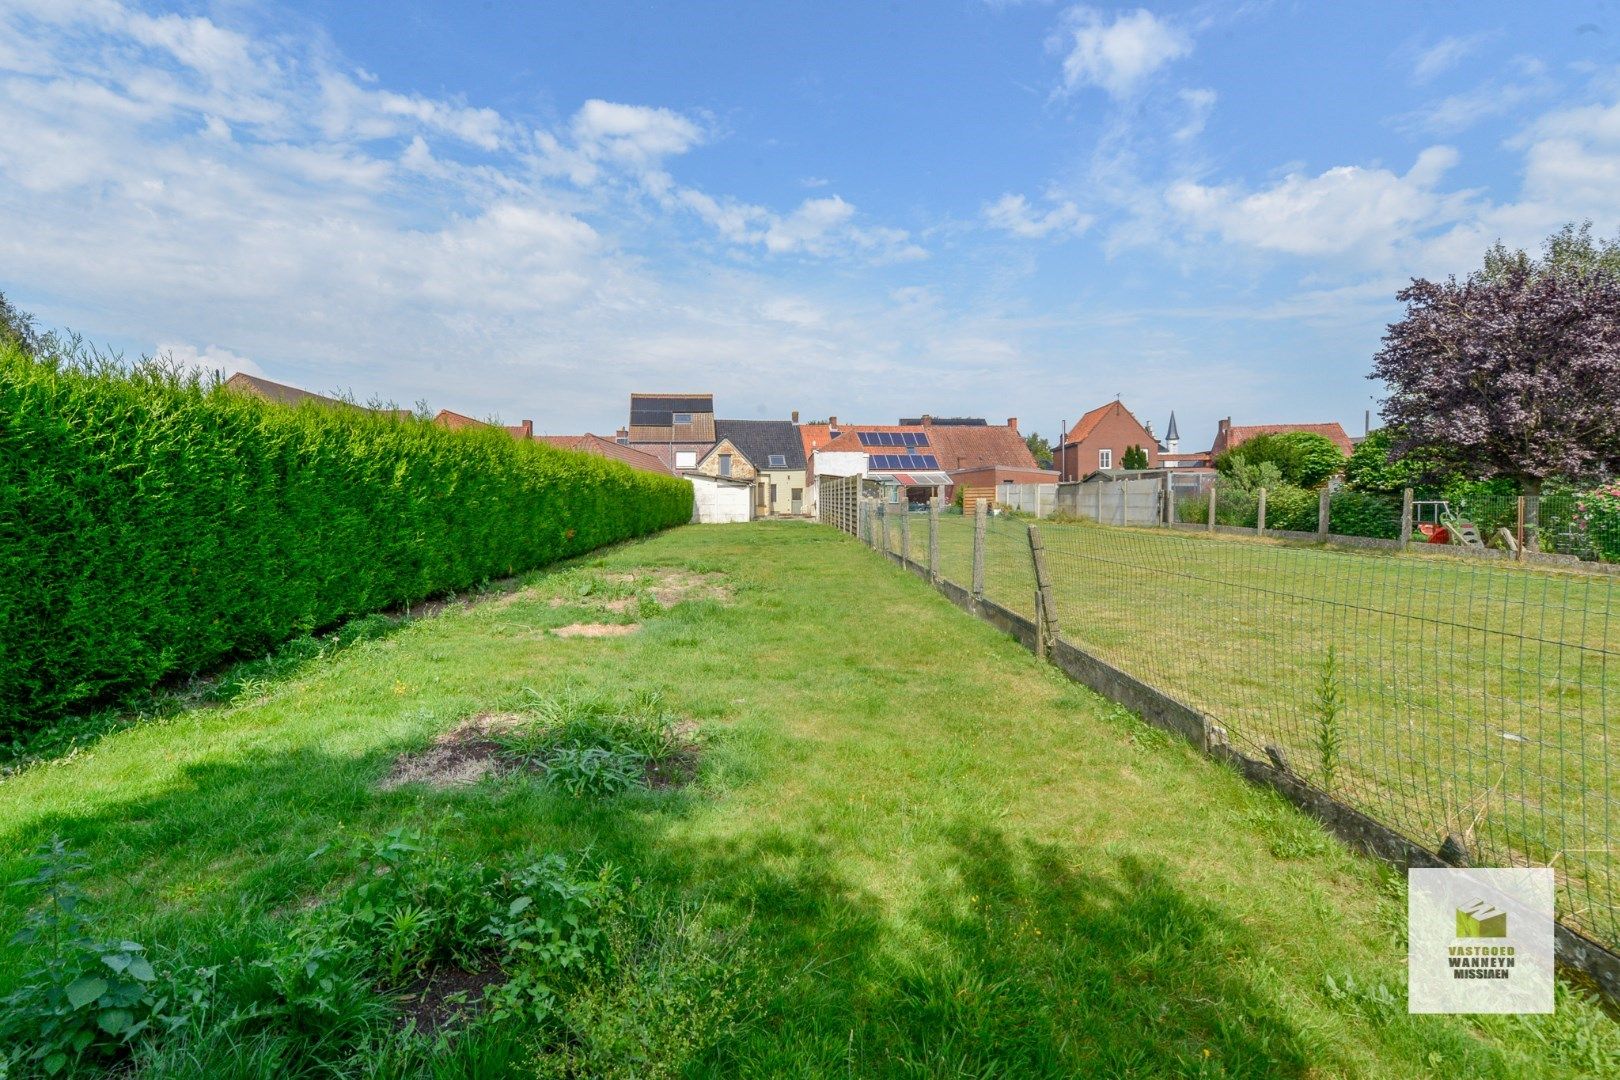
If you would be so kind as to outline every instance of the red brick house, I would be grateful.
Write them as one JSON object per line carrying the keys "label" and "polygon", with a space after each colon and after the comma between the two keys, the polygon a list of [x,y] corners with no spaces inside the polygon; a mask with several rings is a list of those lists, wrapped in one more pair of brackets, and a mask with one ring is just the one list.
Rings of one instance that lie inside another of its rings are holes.
{"label": "red brick house", "polygon": [[1160,467],[1160,455],[1156,438],[1121,402],[1116,400],[1086,413],[1068,432],[1053,456],[1063,481],[1080,480],[1101,469],[1122,469],[1125,450],[1136,445],[1146,453],[1148,468]]}
{"label": "red brick house", "polygon": [[1218,428],[1210,453],[1211,459],[1226,451],[1236,448],[1246,441],[1260,435],[1305,432],[1322,435],[1334,443],[1347,457],[1354,452],[1354,444],[1339,423],[1281,424],[1234,426],[1229,418],[1219,421]]}
{"label": "red brick house", "polygon": [[581,435],[538,435],[538,440],[558,448],[591,454],[623,463],[634,469],[666,476],[675,475],[674,471],[657,456],[604,437],[588,433]]}
{"label": "red brick house", "polygon": [[494,425],[446,409],[439,412],[433,419],[433,423],[451,430],[463,430],[475,427],[500,426],[515,438],[528,441],[534,437],[532,420],[526,420],[517,425]]}

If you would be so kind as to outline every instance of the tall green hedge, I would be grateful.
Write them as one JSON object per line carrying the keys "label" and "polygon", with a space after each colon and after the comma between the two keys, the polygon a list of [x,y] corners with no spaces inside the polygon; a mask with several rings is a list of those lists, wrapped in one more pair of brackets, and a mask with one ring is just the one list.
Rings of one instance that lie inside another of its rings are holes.
{"label": "tall green hedge", "polygon": [[690,520],[691,484],[539,443],[520,443],[499,429],[456,431],[355,408],[275,405],[152,369],[30,359],[16,350],[0,349],[0,736],[27,730],[66,710],[200,669],[352,616],[418,600]]}

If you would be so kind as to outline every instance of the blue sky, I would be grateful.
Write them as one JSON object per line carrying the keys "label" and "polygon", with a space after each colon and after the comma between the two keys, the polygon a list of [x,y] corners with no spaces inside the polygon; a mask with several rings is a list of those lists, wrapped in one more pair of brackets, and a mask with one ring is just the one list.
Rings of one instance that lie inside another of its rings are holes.
{"label": "blue sky", "polygon": [[135,354],[165,350],[182,362],[510,420],[532,417],[545,432],[612,431],[632,390],[713,390],[723,414],[891,420],[902,414],[1013,416],[1043,434],[1116,395],[1159,427],[1174,408],[1187,445],[1206,446],[1216,422],[1360,421],[1377,388],[1363,376],[1406,279],[1467,272],[1494,238],[1529,247],[1566,220],[1591,218],[1602,233],[1620,232],[1620,7],[1613,3],[1207,3],[1117,7],[1036,3],[460,5],[236,2],[165,8],[105,0],[0,0],[0,290],[45,321]]}

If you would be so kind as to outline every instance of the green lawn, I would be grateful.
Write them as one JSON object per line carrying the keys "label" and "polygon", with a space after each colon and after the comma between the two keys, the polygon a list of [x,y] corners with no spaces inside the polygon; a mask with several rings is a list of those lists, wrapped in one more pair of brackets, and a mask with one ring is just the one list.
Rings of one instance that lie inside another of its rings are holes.
{"label": "green lawn", "polygon": [[[1267,743],[1283,747],[1296,771],[1434,849],[1449,832],[1462,835],[1480,863],[1552,865],[1560,878],[1560,914],[1601,941],[1620,944],[1620,863],[1611,841],[1620,811],[1620,771],[1611,766],[1611,745],[1620,724],[1620,578],[1433,556],[1334,549],[1193,532],[1042,523],[1063,637],[1220,721],[1243,750],[1260,758]],[[993,518],[986,543],[986,595],[1026,616],[1033,612],[1033,578],[1023,520]],[[948,515],[941,517],[941,573],[965,586],[971,579],[972,519]],[[1330,649],[1340,707],[1338,748],[1331,782],[1322,763],[1320,696]],[[926,517],[916,517],[912,552],[926,558]]]}
{"label": "green lawn", "polygon": [[[588,964],[546,976],[560,998],[547,1021],[509,1020],[407,1055],[386,1011],[329,1055],[314,1051],[339,1020],[310,1010],[236,1022],[231,1037],[181,1033],[141,1058],[151,1075],[403,1075],[437,1054],[441,1075],[987,1076],[1602,1076],[1620,1068],[1620,1040],[1610,1019],[1571,992],[1551,1018],[1412,1017],[1404,1011],[1404,890],[1398,877],[1346,851],[1286,805],[1066,679],[841,533],[803,522],[684,528],[521,581],[518,590],[411,622],[270,679],[236,679],[230,703],[196,707],[109,735],[66,759],[36,765],[0,783],[0,872],[8,882],[28,873],[22,856],[54,832],[88,855],[85,885],[108,933],[146,944],[160,970],[215,964],[222,986],[320,914],[318,902],[367,885],[349,843],[412,828],[446,865],[516,866],[552,852],[618,867],[643,930]],[[706,750],[692,786],[590,799],[518,774],[461,789],[377,788],[401,752],[419,749],[467,716],[595,694],[652,698],[700,726]],[[660,568],[723,575],[729,597],[606,610]],[[631,636],[561,639],[545,631],[568,623],[641,621]],[[0,958],[0,994],[17,980],[39,950],[11,949]],[[24,895],[14,891],[0,914],[7,936],[22,922]]]}

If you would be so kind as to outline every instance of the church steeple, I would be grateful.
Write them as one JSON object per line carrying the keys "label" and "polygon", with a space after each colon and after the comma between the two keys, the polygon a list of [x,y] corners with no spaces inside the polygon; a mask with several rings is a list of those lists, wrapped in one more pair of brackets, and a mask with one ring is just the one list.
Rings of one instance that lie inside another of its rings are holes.
{"label": "church steeple", "polygon": [[1171,412],[1165,436],[1165,452],[1173,454],[1179,452],[1179,435],[1175,413]]}

